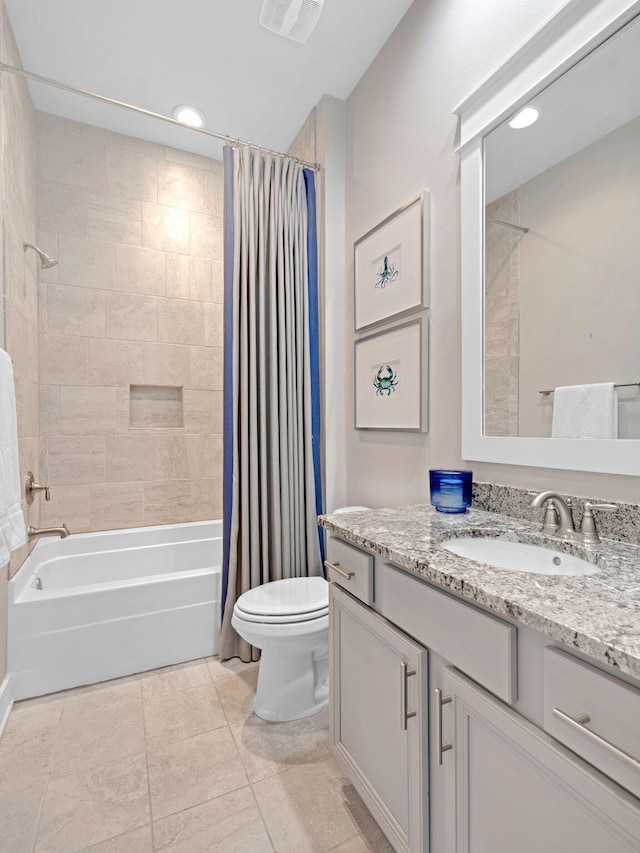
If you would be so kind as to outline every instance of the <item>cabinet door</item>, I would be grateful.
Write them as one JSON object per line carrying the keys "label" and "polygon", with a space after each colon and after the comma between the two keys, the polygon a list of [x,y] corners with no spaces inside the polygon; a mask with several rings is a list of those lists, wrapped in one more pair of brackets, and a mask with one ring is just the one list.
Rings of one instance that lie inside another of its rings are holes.
{"label": "cabinet door", "polygon": [[434,743],[434,772],[444,772],[447,828],[447,853],[574,853],[636,853],[640,848],[640,802],[536,727],[471,682],[451,667],[445,667],[443,686],[451,701],[442,707],[443,724],[441,733],[434,725],[434,735],[440,735],[453,746],[442,755],[442,766],[438,766],[438,742]]}
{"label": "cabinet door", "polygon": [[396,850],[424,853],[428,850],[427,671],[427,651],[378,615],[332,584],[330,596],[331,694],[331,735],[334,754]]}

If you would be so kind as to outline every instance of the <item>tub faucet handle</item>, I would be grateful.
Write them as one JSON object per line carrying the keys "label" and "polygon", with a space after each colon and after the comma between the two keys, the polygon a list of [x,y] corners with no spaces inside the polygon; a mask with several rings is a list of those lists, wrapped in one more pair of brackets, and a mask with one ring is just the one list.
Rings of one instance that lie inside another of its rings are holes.
{"label": "tub faucet handle", "polygon": [[35,482],[35,478],[32,472],[28,470],[25,480],[25,496],[27,504],[31,505],[34,501],[36,493],[44,491],[44,496],[46,501],[50,501],[50,490],[49,485],[45,485]]}

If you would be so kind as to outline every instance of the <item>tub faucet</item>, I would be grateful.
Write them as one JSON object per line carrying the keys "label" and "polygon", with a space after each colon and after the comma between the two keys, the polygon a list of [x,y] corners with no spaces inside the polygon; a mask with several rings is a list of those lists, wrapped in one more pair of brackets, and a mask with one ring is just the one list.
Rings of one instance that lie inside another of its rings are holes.
{"label": "tub faucet", "polygon": [[60,538],[65,538],[69,536],[70,532],[64,523],[61,526],[37,529],[30,525],[27,530],[28,538],[30,540],[40,537],[51,536],[60,536]]}

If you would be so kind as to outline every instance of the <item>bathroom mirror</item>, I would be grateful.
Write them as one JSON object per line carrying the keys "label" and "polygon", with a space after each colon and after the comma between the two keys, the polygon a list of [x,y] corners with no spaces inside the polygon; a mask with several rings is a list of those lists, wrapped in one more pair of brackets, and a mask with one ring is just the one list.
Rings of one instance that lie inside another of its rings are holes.
{"label": "bathroom mirror", "polygon": [[[640,21],[640,3],[616,2],[569,3],[455,111],[461,118],[463,329],[463,459],[629,474],[640,474],[640,285],[640,241],[637,236],[640,213]],[[618,386],[618,439],[585,439],[550,438],[555,386],[614,381]],[[538,110],[536,122],[522,129],[509,124],[526,107]]]}

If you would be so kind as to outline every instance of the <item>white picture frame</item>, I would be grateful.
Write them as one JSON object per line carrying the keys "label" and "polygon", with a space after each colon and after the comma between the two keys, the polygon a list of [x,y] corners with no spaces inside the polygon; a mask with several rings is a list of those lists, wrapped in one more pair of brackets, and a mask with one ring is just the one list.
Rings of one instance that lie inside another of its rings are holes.
{"label": "white picture frame", "polygon": [[354,245],[354,319],[355,332],[427,306],[428,272],[426,260],[428,255],[429,192],[422,192],[360,238]]}
{"label": "white picture frame", "polygon": [[355,428],[363,430],[383,430],[428,432],[428,319],[423,316],[410,321],[372,334],[354,341],[354,388]]}

